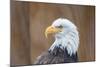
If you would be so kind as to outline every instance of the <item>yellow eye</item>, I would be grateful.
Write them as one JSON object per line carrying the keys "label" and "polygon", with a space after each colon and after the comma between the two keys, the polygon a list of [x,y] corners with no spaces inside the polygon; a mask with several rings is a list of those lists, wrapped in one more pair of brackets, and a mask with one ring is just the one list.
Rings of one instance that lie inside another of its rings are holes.
{"label": "yellow eye", "polygon": [[61,25],[59,26],[55,26],[58,28],[63,28],[63,26]]}

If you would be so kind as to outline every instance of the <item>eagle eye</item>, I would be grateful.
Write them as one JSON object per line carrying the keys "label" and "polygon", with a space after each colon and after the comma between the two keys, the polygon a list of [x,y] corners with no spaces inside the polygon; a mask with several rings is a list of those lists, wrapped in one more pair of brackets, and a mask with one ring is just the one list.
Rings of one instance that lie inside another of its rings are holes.
{"label": "eagle eye", "polygon": [[55,26],[58,28],[63,28],[63,26],[61,25],[59,26]]}

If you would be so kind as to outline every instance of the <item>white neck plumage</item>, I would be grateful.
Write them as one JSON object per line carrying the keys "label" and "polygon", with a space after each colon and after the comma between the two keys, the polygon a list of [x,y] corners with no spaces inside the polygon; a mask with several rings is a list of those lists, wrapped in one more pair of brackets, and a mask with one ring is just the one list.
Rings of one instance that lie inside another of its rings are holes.
{"label": "white neck plumage", "polygon": [[52,50],[56,47],[54,46],[59,46],[60,48],[64,50],[65,49],[67,49],[69,55],[71,56],[71,55],[76,53],[78,49],[79,41],[79,37],[77,29],[73,28],[75,29],[72,29],[69,31],[61,35],[60,33],[61,38],[56,36],[55,37],[55,41],[49,49],[50,51],[54,51]]}

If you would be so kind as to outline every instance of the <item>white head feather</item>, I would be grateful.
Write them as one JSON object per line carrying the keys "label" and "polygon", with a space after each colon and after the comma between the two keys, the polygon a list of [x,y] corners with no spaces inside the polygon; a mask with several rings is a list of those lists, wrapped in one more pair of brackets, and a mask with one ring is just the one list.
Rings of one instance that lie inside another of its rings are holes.
{"label": "white head feather", "polygon": [[54,47],[56,46],[60,46],[61,49],[67,49],[69,55],[70,54],[71,55],[76,53],[78,49],[79,41],[79,35],[77,29],[77,28],[72,22],[67,19],[62,18],[58,18],[60,19],[55,20],[52,25],[52,26],[57,27],[62,26],[62,32],[59,32],[55,34],[55,41],[49,49],[49,50],[53,51]]}

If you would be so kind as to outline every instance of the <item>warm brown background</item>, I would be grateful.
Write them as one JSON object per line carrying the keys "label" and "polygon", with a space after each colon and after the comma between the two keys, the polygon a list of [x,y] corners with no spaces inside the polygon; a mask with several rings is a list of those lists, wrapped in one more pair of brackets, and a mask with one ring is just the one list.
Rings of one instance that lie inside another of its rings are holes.
{"label": "warm brown background", "polygon": [[55,40],[51,37],[48,39],[45,38],[44,33],[46,27],[52,24],[52,22],[56,19],[60,17],[66,18],[70,20],[76,24],[74,25],[77,25],[80,35],[80,44],[78,53],[79,59],[79,61],[94,61],[95,59],[95,8],[94,6],[90,6],[74,5],[69,5],[53,4],[41,3],[23,2],[10,2],[12,3],[11,6],[11,65],[22,65],[33,64],[33,63],[37,56],[38,56],[43,52],[47,50],[53,42]]}

